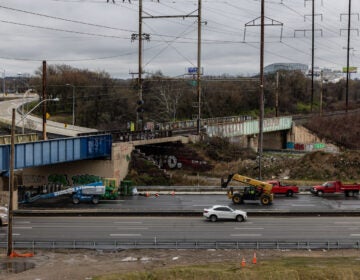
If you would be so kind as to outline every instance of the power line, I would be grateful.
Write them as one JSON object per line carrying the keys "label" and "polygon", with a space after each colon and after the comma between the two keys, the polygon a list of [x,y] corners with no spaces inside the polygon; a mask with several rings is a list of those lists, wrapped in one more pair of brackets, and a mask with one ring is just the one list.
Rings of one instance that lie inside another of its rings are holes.
{"label": "power line", "polygon": [[4,6],[0,5],[0,8],[18,12],[34,15],[42,17],[54,19],[62,21],[74,23],[79,24],[96,27],[108,29],[112,30],[116,30],[128,32],[135,32],[132,30],[124,29],[112,27],[96,24],[80,21],[62,18],[60,17],[52,16],[39,13],[32,12],[14,8]]}

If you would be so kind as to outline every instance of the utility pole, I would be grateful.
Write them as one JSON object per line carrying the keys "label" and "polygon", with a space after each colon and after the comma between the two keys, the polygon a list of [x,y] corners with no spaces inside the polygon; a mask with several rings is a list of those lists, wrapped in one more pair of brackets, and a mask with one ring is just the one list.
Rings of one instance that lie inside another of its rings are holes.
{"label": "utility pole", "polygon": [[197,89],[198,103],[198,107],[197,126],[197,131],[198,135],[200,135],[201,125],[201,0],[198,0],[198,31],[197,60]]}
{"label": "utility pole", "polygon": [[[172,15],[154,16],[150,15],[146,16],[142,16],[142,7],[139,7],[139,19],[140,17],[139,26],[139,34],[141,34],[141,19],[149,19],[170,18],[190,18],[194,17],[198,19],[198,33],[197,56],[197,70],[196,74],[197,78],[197,95],[198,101],[197,124],[197,133],[200,134],[201,122],[201,23],[202,25],[201,18],[201,0],[198,0],[198,12],[196,16],[191,13],[184,15]],[[141,70],[141,57],[140,48],[141,44],[139,38],[139,73]],[[139,5],[142,5],[142,0],[139,0]],[[138,75],[141,77],[141,74]],[[139,91],[140,93],[140,88]]]}
{"label": "utility pole", "polygon": [[[42,96],[43,100],[45,100],[47,99],[46,86],[47,81],[46,80],[47,74],[47,70],[46,61],[43,61],[43,65],[42,86]],[[43,128],[43,140],[47,140],[46,127],[46,102],[43,102],[42,108]]]}
{"label": "utility pole", "polygon": [[[311,56],[311,90],[310,105],[310,109],[311,113],[313,111],[314,91],[314,72],[315,64],[314,66],[315,60],[315,33],[316,31],[320,31],[322,37],[323,33],[322,29],[315,29],[315,16],[320,16],[322,21],[323,17],[322,14],[315,14],[315,0],[304,0],[305,7],[308,1],[312,1],[312,11],[311,15],[312,21],[311,35],[312,39]],[[298,29],[294,31],[294,37],[296,37],[296,33],[298,32],[302,32],[305,36],[308,30],[309,31],[311,30],[309,29]],[[305,15],[303,20],[306,20],[306,17],[310,15]]]}
{"label": "utility pole", "polygon": [[348,17],[348,28],[346,29],[340,29],[340,37],[341,35],[343,30],[347,30],[347,45],[346,50],[347,48],[347,54],[346,79],[346,102],[345,109],[346,113],[348,112],[349,84],[351,70],[350,69],[350,50],[352,49],[350,46],[351,38],[350,40],[351,32],[352,30],[357,31],[357,35],[359,36],[359,29],[351,29],[351,21],[352,15],[357,15],[358,20],[359,22],[359,13],[352,14],[351,9],[352,11],[351,4],[351,0],[349,0],[348,10],[348,14],[340,14],[340,20],[341,22],[342,18],[343,15]]}
{"label": "utility pole", "polygon": [[13,217],[13,202],[14,180],[14,172],[15,150],[15,127],[16,129],[15,122],[15,110],[13,107],[12,112],[12,117],[11,136],[11,140],[10,161],[10,168],[9,189],[9,195],[8,216],[8,229],[7,242],[8,240],[7,249],[7,256],[11,256],[13,249],[12,231]]}
{"label": "utility pole", "polygon": [[311,97],[310,112],[312,112],[313,108],[314,90],[314,61],[315,37],[315,0],[312,0],[312,62],[311,69],[312,67],[311,82]]}
{"label": "utility pole", "polygon": [[265,26],[281,26],[281,30],[280,41],[282,40],[283,23],[266,17],[269,22],[265,24],[265,0],[261,0],[261,16],[245,24],[244,35],[244,42],[246,35],[246,28],[249,27],[259,26],[256,22],[260,17],[260,27],[261,27],[260,36],[260,82],[259,105],[259,128],[258,151],[258,157],[259,179],[262,180],[262,165],[263,143],[263,130],[264,108],[264,42]]}
{"label": "utility pole", "polygon": [[265,4],[265,0],[261,0],[261,32],[260,53],[260,98],[259,102],[260,106],[259,129],[258,151],[259,161],[259,180],[262,180],[262,163],[263,143],[263,130],[264,108],[264,39],[265,25],[264,27],[265,21],[264,14]]}
{"label": "utility pole", "polygon": [[276,76],[276,88],[275,105],[275,115],[277,118],[279,114],[278,110],[279,112],[279,71],[277,71]]}
{"label": "utility pole", "polygon": [[[142,0],[139,0],[139,23],[138,30],[139,28],[138,41],[139,54],[138,61],[138,93],[139,99],[138,103],[143,103],[142,88],[143,85],[142,80],[142,39],[143,41],[142,34]],[[139,120],[139,112],[137,112],[136,115],[137,116],[136,125],[137,126],[136,130],[142,130],[143,123]],[[143,112],[140,112],[141,116]]]}
{"label": "utility pole", "polygon": [[320,111],[319,109],[320,113],[319,113],[321,117],[323,113],[323,71],[321,71],[320,74],[320,80],[321,84],[320,82],[321,87],[320,92],[320,109],[319,107]]}
{"label": "utility pole", "polygon": [[346,103],[345,108],[346,114],[348,111],[348,104],[349,86],[350,73],[349,69],[350,67],[349,63],[350,43],[351,25],[351,0],[349,0],[348,15],[348,29],[347,48],[347,67],[346,86]]}

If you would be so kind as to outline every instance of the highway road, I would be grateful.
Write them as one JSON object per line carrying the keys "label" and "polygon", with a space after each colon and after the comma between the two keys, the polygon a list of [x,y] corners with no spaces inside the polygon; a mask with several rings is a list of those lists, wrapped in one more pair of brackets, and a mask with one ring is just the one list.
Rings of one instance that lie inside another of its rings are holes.
{"label": "highway road", "polygon": [[[14,97],[17,97],[16,99],[8,100],[0,102],[0,122],[11,125],[12,115],[12,108],[18,108],[21,104],[39,100],[39,96],[36,94],[28,94],[24,97],[22,94],[18,94]],[[87,128],[78,126],[68,125],[67,127],[62,123],[55,122],[48,119],[46,123],[46,128],[47,132],[52,134],[59,135],[74,137],[79,133],[97,132],[96,129]],[[42,131],[42,119],[31,115],[28,115],[24,120],[25,129],[27,127],[33,130],[38,131]],[[17,127],[22,127],[23,123],[21,119],[22,116],[17,110],[15,118]]]}
{"label": "highway road", "polygon": [[[140,240],[177,241],[195,240],[202,241],[210,240],[223,241],[272,241],[276,240],[289,241],[313,241],[360,240],[360,218],[354,217],[254,217],[250,215],[247,222],[223,221],[212,222],[205,220],[200,213],[197,217],[70,217],[15,217],[13,228],[13,241],[56,241],[87,240],[95,241],[100,240],[104,241],[109,240]],[[0,233],[0,242],[6,242],[7,228],[3,226]]]}
{"label": "highway road", "polygon": [[191,194],[171,195],[169,190],[169,194],[162,194],[158,196],[152,195],[150,197],[140,196],[123,196],[116,200],[103,200],[97,205],[84,202],[74,206],[70,197],[61,197],[54,199],[40,200],[33,203],[20,205],[20,210],[29,211],[45,209],[50,210],[65,211],[69,210],[76,211],[93,211],[134,212],[146,213],[155,211],[160,212],[176,212],[201,211],[206,207],[217,204],[228,205],[234,208],[244,210],[250,212],[263,212],[267,213],[282,212],[295,212],[304,213],[309,212],[328,213],[348,211],[360,211],[360,204],[359,197],[346,197],[342,194],[332,195],[321,197],[314,196],[310,194],[295,195],[294,197],[286,197],[281,195],[275,196],[273,204],[267,207],[260,205],[258,201],[253,201],[240,205],[234,205],[227,197],[225,193],[221,194]]}

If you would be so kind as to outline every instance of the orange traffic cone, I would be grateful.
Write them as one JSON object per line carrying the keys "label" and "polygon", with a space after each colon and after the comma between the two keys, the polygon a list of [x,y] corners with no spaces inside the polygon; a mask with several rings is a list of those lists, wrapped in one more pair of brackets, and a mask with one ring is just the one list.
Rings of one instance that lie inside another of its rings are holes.
{"label": "orange traffic cone", "polygon": [[243,256],[241,263],[241,267],[245,267],[246,266],[246,262],[244,257]]}
{"label": "orange traffic cone", "polygon": [[155,193],[155,197],[158,197],[160,195],[157,193]]}
{"label": "orange traffic cone", "polygon": [[149,197],[149,193],[147,191],[146,193],[146,197]]}
{"label": "orange traffic cone", "polygon": [[253,259],[252,260],[252,264],[256,264],[257,263],[256,252],[254,252]]}
{"label": "orange traffic cone", "polygon": [[171,194],[173,197],[175,195],[175,191],[172,191]]}

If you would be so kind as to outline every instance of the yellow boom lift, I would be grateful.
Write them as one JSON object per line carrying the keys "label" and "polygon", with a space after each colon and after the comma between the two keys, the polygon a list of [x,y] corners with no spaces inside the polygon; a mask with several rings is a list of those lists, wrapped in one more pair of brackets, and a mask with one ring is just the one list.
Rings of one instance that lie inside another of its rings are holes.
{"label": "yellow boom lift", "polygon": [[232,200],[234,204],[242,204],[246,200],[260,200],[261,204],[266,206],[271,204],[273,200],[272,185],[268,183],[258,180],[254,179],[238,174],[230,174],[225,182],[222,177],[221,186],[223,188],[227,188],[229,183],[233,180],[240,182],[247,185],[240,191],[234,192],[234,188],[230,187],[227,193],[228,198]]}

